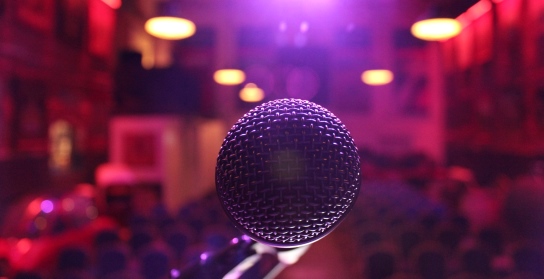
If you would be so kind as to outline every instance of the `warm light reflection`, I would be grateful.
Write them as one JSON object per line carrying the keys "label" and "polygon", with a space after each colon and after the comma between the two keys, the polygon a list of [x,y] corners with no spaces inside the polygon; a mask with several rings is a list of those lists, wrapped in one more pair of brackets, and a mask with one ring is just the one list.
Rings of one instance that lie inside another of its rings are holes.
{"label": "warm light reflection", "polygon": [[20,254],[24,254],[28,252],[30,249],[32,245],[31,240],[27,238],[23,238],[18,241],[16,245],[17,249]]}
{"label": "warm light reflection", "polygon": [[361,76],[362,81],[366,84],[375,86],[388,84],[392,81],[394,77],[393,73],[389,70],[381,69],[376,69],[374,70],[368,70],[363,72]]}
{"label": "warm light reflection", "polygon": [[455,19],[449,18],[433,18],[420,21],[413,24],[411,28],[411,32],[415,37],[423,40],[432,41],[439,41],[448,39],[454,37],[460,33],[462,27],[459,21]]}
{"label": "warm light reflection", "polygon": [[215,81],[219,84],[226,85],[237,85],[242,83],[245,79],[245,74],[243,71],[236,69],[222,69],[215,72],[213,77]]}
{"label": "warm light reflection", "polygon": [[102,0],[102,2],[103,2],[107,5],[113,9],[117,9],[121,7],[122,1],[120,0]]}
{"label": "warm light reflection", "polygon": [[147,32],[152,35],[158,38],[168,40],[177,40],[186,38],[191,36],[195,33],[196,29],[195,24],[191,21],[183,18],[163,16],[164,17],[155,17],[150,19],[146,22],[144,27]]}
{"label": "warm light reflection", "polygon": [[30,202],[27,208],[27,214],[30,216],[34,216],[40,213],[41,209],[41,204],[42,200],[41,198],[37,198]]}
{"label": "warm light reflection", "polygon": [[264,99],[264,91],[255,84],[253,83],[249,83],[245,85],[245,87],[240,91],[239,95],[240,99],[245,102],[258,102]]}
{"label": "warm light reflection", "polygon": [[468,10],[460,15],[456,18],[462,25],[464,28],[468,25],[473,21],[479,18],[490,11],[492,7],[492,6],[491,2],[487,1],[479,1],[468,9]]}
{"label": "warm light reflection", "polygon": [[71,162],[73,150],[73,133],[71,125],[66,121],[62,120],[58,120],[51,124],[49,130],[50,148],[50,156],[49,163],[50,167],[54,169],[61,170],[67,169],[71,166]]}

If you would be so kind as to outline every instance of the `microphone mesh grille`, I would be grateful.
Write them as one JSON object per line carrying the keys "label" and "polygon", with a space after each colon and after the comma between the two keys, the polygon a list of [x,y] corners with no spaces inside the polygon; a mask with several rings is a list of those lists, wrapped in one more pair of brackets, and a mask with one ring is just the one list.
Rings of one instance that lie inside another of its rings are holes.
{"label": "microphone mesh grille", "polygon": [[326,109],[311,102],[293,99],[282,99],[263,104],[246,113],[232,128],[227,135],[218,155],[216,171],[216,187],[219,198],[226,213],[240,230],[257,241],[276,247],[295,247],[314,242],[322,238],[335,228],[352,207],[355,202],[361,183],[359,154],[351,136],[339,119]]}

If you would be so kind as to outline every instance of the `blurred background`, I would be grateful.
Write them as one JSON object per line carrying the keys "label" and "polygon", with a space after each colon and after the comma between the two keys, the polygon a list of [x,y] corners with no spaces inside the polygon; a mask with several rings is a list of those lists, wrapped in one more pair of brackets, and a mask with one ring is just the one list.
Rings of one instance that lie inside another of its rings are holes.
{"label": "blurred background", "polygon": [[[0,277],[15,278],[169,278],[171,268],[181,268],[227,246],[240,233],[230,225],[215,196],[215,161],[225,133],[245,112],[264,102],[280,98],[301,98],[320,104],[340,118],[354,137],[362,160],[363,187],[355,208],[338,229],[309,249],[299,262],[281,272],[278,278],[544,278],[544,261],[544,91],[544,3],[539,0],[358,0],[0,0]],[[161,23],[147,21],[157,16],[170,16],[179,21],[165,25],[176,34],[154,33]],[[449,19],[453,29],[434,20],[428,28],[415,23],[439,17]]]}

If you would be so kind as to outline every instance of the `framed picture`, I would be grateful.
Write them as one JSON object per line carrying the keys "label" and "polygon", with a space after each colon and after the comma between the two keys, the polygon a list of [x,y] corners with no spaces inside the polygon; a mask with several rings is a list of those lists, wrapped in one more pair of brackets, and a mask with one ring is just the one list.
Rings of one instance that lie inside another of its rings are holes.
{"label": "framed picture", "polygon": [[121,154],[123,163],[129,167],[144,168],[154,168],[158,162],[156,146],[157,146],[158,136],[156,133],[148,131],[128,131],[122,135],[122,142],[123,142]]}
{"label": "framed picture", "polygon": [[46,107],[46,85],[44,80],[29,78],[14,77],[11,81],[11,99],[14,105],[12,127],[11,144],[15,153],[36,153],[45,154],[47,150],[48,125]]}
{"label": "framed picture", "polygon": [[55,10],[56,8],[56,22],[55,27],[58,38],[65,43],[78,48],[83,46],[87,28],[88,17],[87,8],[87,1],[73,0],[56,0]]}
{"label": "framed picture", "polygon": [[[53,0],[17,0],[19,1],[14,1],[15,5],[15,9],[16,17],[19,22],[23,24],[39,30],[48,31],[52,30],[53,22]],[[2,14],[5,7],[5,0],[0,0],[0,15]]]}
{"label": "framed picture", "polygon": [[13,119],[13,112],[14,108],[12,99],[9,93],[7,84],[5,79],[0,78],[0,160],[9,157],[11,152],[10,143],[11,136],[10,125]]}
{"label": "framed picture", "polygon": [[112,119],[109,124],[109,131],[110,139],[109,144],[110,162],[123,165],[131,169],[139,177],[145,180],[156,181],[162,180],[163,170],[165,157],[164,150],[164,134],[169,124],[168,119],[148,117],[128,116],[120,116]]}

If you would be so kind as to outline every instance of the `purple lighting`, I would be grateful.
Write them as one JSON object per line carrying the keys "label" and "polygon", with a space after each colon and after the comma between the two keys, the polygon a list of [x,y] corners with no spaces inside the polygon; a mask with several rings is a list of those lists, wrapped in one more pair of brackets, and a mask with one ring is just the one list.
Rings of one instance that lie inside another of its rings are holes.
{"label": "purple lighting", "polygon": [[49,200],[45,200],[41,202],[40,206],[41,210],[45,213],[51,213],[53,211],[54,207],[53,202]]}
{"label": "purple lighting", "polygon": [[178,278],[180,275],[180,271],[176,269],[172,269],[170,273],[172,278]]}

